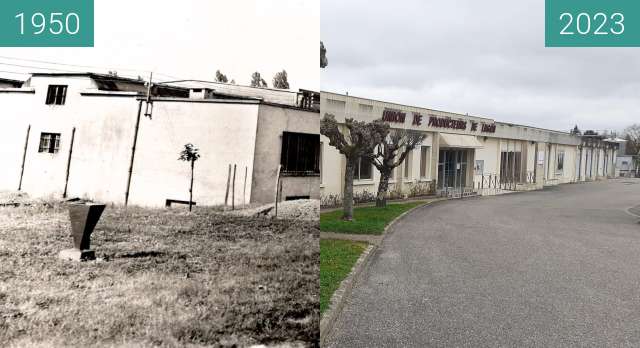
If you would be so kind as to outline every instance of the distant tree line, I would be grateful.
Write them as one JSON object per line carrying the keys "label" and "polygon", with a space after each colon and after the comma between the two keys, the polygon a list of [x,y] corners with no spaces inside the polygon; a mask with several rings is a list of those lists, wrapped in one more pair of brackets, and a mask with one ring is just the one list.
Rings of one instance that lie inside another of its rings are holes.
{"label": "distant tree line", "polygon": [[[280,72],[277,72],[274,76],[272,82],[273,88],[280,89],[289,89],[290,87],[288,80],[288,75],[285,69]],[[266,80],[261,76],[260,72],[256,71],[251,75],[251,79],[250,86],[254,87],[265,88],[269,87]],[[215,74],[215,81],[221,83],[227,83],[234,84],[236,83],[234,79],[229,80],[228,77],[219,70],[217,70]]]}

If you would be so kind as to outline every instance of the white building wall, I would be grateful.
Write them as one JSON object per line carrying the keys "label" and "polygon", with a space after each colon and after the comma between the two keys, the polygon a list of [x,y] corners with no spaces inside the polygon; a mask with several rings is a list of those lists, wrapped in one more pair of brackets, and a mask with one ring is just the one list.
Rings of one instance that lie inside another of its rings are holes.
{"label": "white building wall", "polygon": [[[340,123],[347,117],[369,122],[381,118],[385,109],[400,110],[406,113],[405,123],[390,123],[392,128],[403,128],[421,131],[436,135],[441,132],[456,134],[474,135],[484,146],[474,150],[474,160],[484,160],[484,174],[500,175],[501,150],[509,143],[510,151],[516,150],[522,153],[523,163],[526,167],[524,174],[543,171],[539,176],[549,185],[576,181],[577,175],[578,146],[581,142],[580,138],[567,133],[526,126],[496,122],[487,118],[464,115],[429,109],[383,102],[331,93],[321,92],[321,115],[333,114]],[[345,160],[333,147],[328,145],[328,139],[322,136],[323,150],[322,166],[323,168],[321,192],[323,196],[342,193]],[[478,134],[470,132],[469,127],[465,130],[431,128],[427,123],[430,115],[455,119],[463,119],[472,122],[496,124],[496,132]],[[378,173],[374,169],[374,176],[372,180],[355,181],[354,192],[373,192],[377,190]],[[400,166],[391,182],[394,188],[401,185],[406,192],[412,183],[399,179],[404,166]],[[417,162],[418,152],[414,152],[410,161],[411,174],[414,179],[419,169]],[[562,170],[557,169],[557,151],[564,151],[564,165]],[[417,125],[412,122],[413,112],[423,115],[423,125]],[[431,167],[437,169],[437,148],[432,147]],[[537,163],[536,146],[538,151],[544,155],[544,165],[536,169]],[[478,184],[481,176],[473,172],[474,186]],[[435,180],[438,175],[431,169],[430,179]],[[468,170],[473,170],[475,162],[470,161]]]}
{"label": "white building wall", "polygon": [[[315,112],[302,110],[295,108],[287,108],[261,104],[260,107],[255,148],[255,159],[253,185],[248,188],[252,193],[252,202],[270,203],[275,201],[275,192],[278,167],[281,161],[283,131],[312,134],[319,134],[320,121],[319,114]],[[315,199],[319,198],[320,176],[281,176],[282,188],[282,199],[293,196],[297,197],[306,196]]]}
{"label": "white building wall", "polygon": [[[0,101],[4,110],[0,118],[0,166],[0,190],[17,190],[27,128],[31,125],[22,190],[35,197],[60,196],[64,190],[72,129],[76,128],[68,185],[68,197],[79,196],[107,203],[124,203],[130,161],[139,102],[133,93],[99,91],[89,77],[32,77],[23,89],[0,90]],[[190,142],[200,149],[202,157],[195,163],[194,200],[200,205],[212,205],[224,203],[229,164],[237,164],[235,197],[238,204],[243,201],[244,172],[247,168],[247,186],[244,202],[251,202],[254,160],[261,160],[255,156],[259,108],[261,104],[257,101],[204,101],[164,99],[155,101],[152,119],[141,116],[130,194],[129,203],[147,206],[163,206],[166,199],[189,200],[190,165],[177,159],[185,143]],[[294,116],[277,113],[275,124],[286,123],[285,130],[318,130],[317,112],[311,121],[298,122]],[[65,106],[45,106],[48,84],[69,85]],[[41,132],[61,133],[60,151],[56,154],[38,153]],[[279,160],[280,145],[271,152]],[[281,142],[277,136],[273,141]]]}
{"label": "white building wall", "polygon": [[[155,101],[152,119],[144,117],[141,121],[129,202],[135,205],[163,206],[166,199],[185,200],[189,199],[190,169],[189,163],[178,161],[179,154],[185,144],[192,143],[200,150],[201,157],[195,164],[194,187],[194,200],[200,205],[224,205],[229,165],[236,165],[236,177],[235,194],[236,204],[243,203],[242,192],[245,168],[248,168],[247,186],[251,188],[258,113],[258,104],[197,103],[180,101]],[[247,188],[244,199],[245,203],[251,201],[251,190]]]}

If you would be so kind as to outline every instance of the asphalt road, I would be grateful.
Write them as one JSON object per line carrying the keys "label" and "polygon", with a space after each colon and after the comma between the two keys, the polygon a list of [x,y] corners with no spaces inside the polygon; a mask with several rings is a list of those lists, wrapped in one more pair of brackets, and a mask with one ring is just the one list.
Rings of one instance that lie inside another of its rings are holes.
{"label": "asphalt road", "polygon": [[640,346],[640,218],[630,215],[627,209],[640,203],[640,179],[626,179],[603,182],[562,185],[540,191],[442,202],[413,211],[392,228],[361,277],[336,324],[328,342],[329,347],[491,347]]}

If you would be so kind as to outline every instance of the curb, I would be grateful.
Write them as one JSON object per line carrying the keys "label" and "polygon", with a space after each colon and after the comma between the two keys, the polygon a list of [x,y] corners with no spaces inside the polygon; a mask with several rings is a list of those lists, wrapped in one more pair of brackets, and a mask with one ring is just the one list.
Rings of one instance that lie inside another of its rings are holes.
{"label": "curb", "polygon": [[632,211],[635,210],[636,210],[640,211],[640,205],[636,206],[633,206],[626,209],[625,212],[630,215],[634,217],[640,218],[640,213],[636,213]]}
{"label": "curb", "polygon": [[323,347],[330,335],[334,325],[341,313],[347,300],[350,296],[354,287],[363,271],[371,261],[373,256],[386,237],[388,231],[401,219],[406,215],[417,209],[430,205],[434,203],[447,200],[445,197],[444,199],[436,199],[415,207],[403,213],[390,222],[385,228],[383,232],[380,236],[380,241],[376,244],[370,244],[368,248],[364,251],[353,267],[351,272],[341,283],[339,287],[334,293],[331,298],[329,307],[321,318],[320,327],[320,346]]}
{"label": "curb", "polygon": [[338,289],[333,294],[331,298],[329,307],[322,317],[320,323],[320,347],[323,347],[331,332],[335,323],[341,312],[357,281],[357,279],[365,268],[364,266],[369,263],[370,257],[378,247],[377,245],[369,245],[361,255],[354,265],[351,272],[341,283]]}
{"label": "curb", "polygon": [[[436,195],[429,195],[431,196],[415,197],[405,199],[401,199],[387,200],[387,204],[400,204],[416,202],[428,200],[433,199],[437,199],[442,198]],[[375,207],[376,205],[375,201],[371,202],[354,204],[354,208],[371,207]],[[320,210],[321,214],[322,213],[337,211],[342,209],[342,206],[322,208]]]}

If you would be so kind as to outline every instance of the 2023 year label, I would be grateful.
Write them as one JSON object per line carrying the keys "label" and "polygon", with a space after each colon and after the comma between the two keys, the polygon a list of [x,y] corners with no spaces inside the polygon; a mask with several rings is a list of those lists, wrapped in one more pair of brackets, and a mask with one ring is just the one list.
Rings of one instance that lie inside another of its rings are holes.
{"label": "2023 year label", "polygon": [[545,0],[545,47],[635,47],[640,45],[640,1],[632,0]]}
{"label": "2023 year label", "polygon": [[1,0],[0,5],[0,47],[94,47],[94,0]]}

